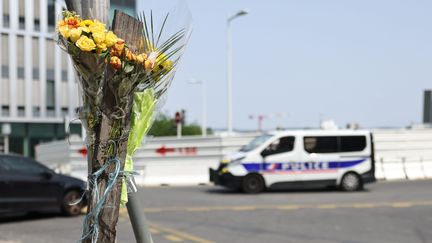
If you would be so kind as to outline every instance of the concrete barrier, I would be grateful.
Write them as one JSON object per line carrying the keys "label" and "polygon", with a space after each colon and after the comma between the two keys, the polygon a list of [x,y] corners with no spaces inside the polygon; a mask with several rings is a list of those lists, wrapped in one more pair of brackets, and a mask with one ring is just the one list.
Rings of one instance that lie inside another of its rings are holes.
{"label": "concrete barrier", "polygon": [[[258,134],[244,134],[232,137],[226,137],[214,136],[205,138],[196,136],[186,137],[179,139],[174,137],[156,138],[148,138],[143,147],[139,148],[134,158],[135,170],[141,174],[135,178],[137,183],[143,185],[159,185],[163,184],[174,185],[184,185],[208,183],[208,167],[215,168],[224,155],[236,151]],[[432,129],[413,130],[407,129],[382,129],[373,131],[375,144],[376,177],[383,180],[406,179],[417,179],[432,178]],[[60,172],[84,179],[87,177],[87,166],[85,152],[85,147],[81,140],[76,138],[71,138],[70,141],[59,141],[38,145],[36,149],[36,158],[51,168],[55,168]]]}

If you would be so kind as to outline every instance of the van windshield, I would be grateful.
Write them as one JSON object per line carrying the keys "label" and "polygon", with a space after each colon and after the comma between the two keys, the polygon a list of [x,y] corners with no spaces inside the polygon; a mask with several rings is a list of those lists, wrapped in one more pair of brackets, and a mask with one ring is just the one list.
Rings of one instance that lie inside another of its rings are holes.
{"label": "van windshield", "polygon": [[240,151],[241,152],[248,152],[253,150],[265,142],[272,137],[274,136],[270,134],[265,134],[260,136],[259,136],[255,138],[250,142],[246,145],[241,148]]}

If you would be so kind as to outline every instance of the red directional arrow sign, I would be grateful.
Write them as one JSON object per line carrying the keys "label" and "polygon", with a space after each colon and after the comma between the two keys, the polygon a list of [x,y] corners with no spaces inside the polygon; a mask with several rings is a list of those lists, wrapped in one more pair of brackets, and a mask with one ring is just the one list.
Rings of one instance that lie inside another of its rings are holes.
{"label": "red directional arrow sign", "polygon": [[167,155],[165,154],[167,153],[171,153],[175,152],[175,148],[168,148],[164,146],[166,145],[162,145],[161,147],[155,150],[155,152],[163,156]]}
{"label": "red directional arrow sign", "polygon": [[87,148],[84,147],[80,149],[79,148],[78,153],[79,153],[83,156],[85,156],[83,157],[87,156],[87,151],[88,153]]}

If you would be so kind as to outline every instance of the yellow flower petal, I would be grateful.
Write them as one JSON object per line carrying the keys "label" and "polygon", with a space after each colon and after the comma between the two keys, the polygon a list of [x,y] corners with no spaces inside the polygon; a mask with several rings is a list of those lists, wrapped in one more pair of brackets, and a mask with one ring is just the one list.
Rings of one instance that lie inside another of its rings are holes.
{"label": "yellow flower petal", "polygon": [[118,37],[111,31],[109,31],[108,33],[107,31],[105,38],[105,42],[108,48],[109,47],[110,47],[114,45],[117,41]]}
{"label": "yellow flower petal", "polygon": [[105,33],[101,31],[97,32],[94,32],[92,33],[93,39],[97,44],[104,43],[105,41]]}
{"label": "yellow flower petal", "polygon": [[80,38],[82,33],[82,29],[80,28],[75,28],[70,30],[69,31],[69,36],[72,42],[74,43]]}
{"label": "yellow flower petal", "polygon": [[82,51],[89,52],[95,49],[96,47],[96,45],[93,40],[84,35],[83,35],[76,41],[75,45],[81,49]]}
{"label": "yellow flower petal", "polygon": [[68,25],[62,25],[64,26],[59,26],[58,29],[59,33],[65,38],[67,38],[65,39],[69,38],[69,30]]}

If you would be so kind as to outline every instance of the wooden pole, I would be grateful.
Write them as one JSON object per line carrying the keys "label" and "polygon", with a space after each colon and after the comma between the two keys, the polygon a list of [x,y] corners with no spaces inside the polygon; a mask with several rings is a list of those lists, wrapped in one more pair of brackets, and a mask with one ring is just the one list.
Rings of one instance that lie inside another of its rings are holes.
{"label": "wooden pole", "polygon": [[[127,150],[127,145],[130,129],[130,122],[134,87],[130,84],[130,91],[125,94],[119,94],[118,85],[113,84],[114,69],[109,65],[105,65],[103,59],[100,60],[90,54],[82,53],[79,59],[74,60],[85,66],[87,70],[93,70],[92,75],[104,75],[104,78],[100,84],[101,90],[84,90],[84,106],[93,107],[93,110],[81,109],[80,116],[87,131],[88,155],[88,171],[90,176],[97,171],[112,158],[118,159],[121,163],[120,167],[123,171]],[[118,221],[122,180],[120,176],[108,194],[102,207],[97,222],[93,222],[91,217],[85,222],[84,229],[90,229],[96,224],[98,233],[96,242],[111,243],[116,242],[116,226]],[[142,23],[134,18],[116,10],[112,27],[113,32],[120,38],[124,39],[131,51],[137,51],[143,29]],[[84,19],[97,19],[108,26],[109,12],[109,0],[65,0],[69,11],[74,11]],[[102,196],[109,183],[111,173],[115,171],[116,166],[113,162],[101,175],[96,182],[97,192],[90,186],[87,215],[92,214],[98,206],[96,199]],[[92,235],[87,235],[88,231],[83,233],[84,238],[82,242],[87,243],[92,243]],[[128,80],[121,80],[121,82],[128,82]],[[82,88],[86,89],[85,83]]]}

